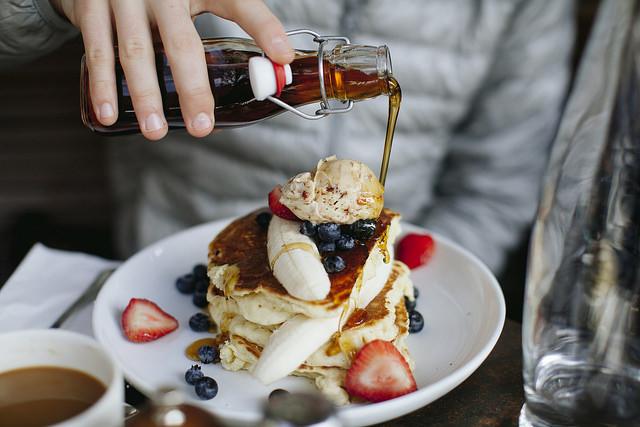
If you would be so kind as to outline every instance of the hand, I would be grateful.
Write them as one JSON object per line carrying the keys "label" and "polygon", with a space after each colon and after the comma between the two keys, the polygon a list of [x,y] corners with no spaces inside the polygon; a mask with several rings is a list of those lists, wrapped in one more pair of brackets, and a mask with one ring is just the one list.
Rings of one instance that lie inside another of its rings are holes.
{"label": "hand", "polygon": [[113,42],[116,34],[118,42],[119,58],[125,74],[141,131],[146,138],[156,140],[165,136],[168,128],[163,112],[161,96],[155,66],[153,47],[153,36],[159,34],[170,63],[180,102],[184,121],[190,134],[197,137],[207,136],[214,127],[214,101],[208,78],[203,47],[193,23],[193,17],[204,12],[211,12],[222,18],[234,21],[240,25],[275,62],[285,64],[293,61],[293,52],[281,24],[261,0],[50,0],[53,6],[82,31],[90,80],[90,89],[93,106],[99,121],[105,125],[112,125],[117,119],[117,106]]}

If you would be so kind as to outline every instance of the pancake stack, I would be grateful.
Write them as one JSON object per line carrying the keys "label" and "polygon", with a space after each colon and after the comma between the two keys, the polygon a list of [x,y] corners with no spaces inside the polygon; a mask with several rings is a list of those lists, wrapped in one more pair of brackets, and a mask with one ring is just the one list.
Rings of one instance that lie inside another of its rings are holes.
{"label": "pancake stack", "polygon": [[[311,378],[321,392],[340,406],[351,401],[344,387],[345,375],[357,351],[365,344],[377,339],[391,342],[402,354],[412,369],[413,365],[405,341],[408,331],[408,317],[405,305],[405,297],[413,300],[413,289],[408,269],[403,263],[393,260],[393,244],[399,232],[399,214],[384,208],[376,221],[374,236],[350,250],[337,252],[346,261],[346,269],[329,274],[331,288],[325,299],[311,301],[299,299],[289,294],[273,274],[267,252],[267,228],[256,219],[264,210],[256,211],[234,221],[215,237],[209,246],[208,269],[211,284],[207,296],[211,318],[217,323],[224,338],[219,350],[222,366],[231,371],[245,370],[254,372],[265,347],[285,333],[280,329],[285,323],[292,324],[310,319],[327,320],[329,326],[335,318],[335,331],[326,326],[318,336],[300,335],[299,340],[308,340],[314,351],[289,374]],[[290,349],[280,349],[284,359],[303,344],[297,342],[290,345]],[[263,372],[270,367],[261,366]]]}

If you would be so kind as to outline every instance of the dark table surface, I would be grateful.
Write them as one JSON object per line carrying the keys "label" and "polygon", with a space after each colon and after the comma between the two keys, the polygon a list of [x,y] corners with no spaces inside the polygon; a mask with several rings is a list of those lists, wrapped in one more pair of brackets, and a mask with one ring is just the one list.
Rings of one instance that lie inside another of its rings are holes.
{"label": "dark table surface", "polygon": [[427,406],[403,417],[378,425],[380,427],[454,426],[459,427],[517,426],[517,421],[520,409],[524,402],[522,372],[521,325],[511,320],[507,320],[497,344],[489,356],[477,370],[459,386],[443,397]]}

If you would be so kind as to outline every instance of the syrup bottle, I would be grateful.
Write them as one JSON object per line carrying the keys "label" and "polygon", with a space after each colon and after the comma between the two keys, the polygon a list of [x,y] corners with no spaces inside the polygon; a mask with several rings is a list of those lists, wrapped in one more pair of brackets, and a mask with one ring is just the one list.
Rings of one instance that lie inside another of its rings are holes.
{"label": "syrup bottle", "polygon": [[[291,35],[305,34],[313,36],[319,46],[317,51],[296,50],[294,61],[283,69],[276,64],[264,63],[263,53],[252,40],[235,38],[203,39],[210,83],[215,101],[215,128],[226,128],[244,126],[272,117],[287,110],[307,119],[318,119],[329,114],[349,111],[353,107],[353,102],[391,93],[392,77],[390,54],[386,46],[376,47],[350,44],[346,37],[326,37],[309,30],[298,30],[287,33]],[[116,57],[116,78],[118,97],[118,120],[111,126],[105,126],[99,123],[92,105],[86,63],[83,57],[81,73],[81,113],[84,124],[92,130],[105,133],[130,133],[139,132],[139,128],[122,68]],[[170,128],[184,128],[184,124],[170,66],[162,50],[156,52],[156,66],[162,97],[164,113]],[[321,108],[314,114],[306,114],[295,107],[320,101]],[[343,102],[338,108],[329,107],[330,98]],[[334,40],[340,43],[333,48],[327,50],[327,42]]]}

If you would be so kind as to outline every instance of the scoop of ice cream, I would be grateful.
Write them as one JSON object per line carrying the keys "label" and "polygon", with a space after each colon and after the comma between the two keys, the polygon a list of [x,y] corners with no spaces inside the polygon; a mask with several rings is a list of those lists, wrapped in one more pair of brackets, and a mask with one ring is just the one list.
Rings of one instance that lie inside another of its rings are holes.
{"label": "scoop of ice cream", "polygon": [[320,160],[314,171],[301,173],[291,178],[282,188],[280,202],[289,208],[298,218],[316,223],[322,223],[329,222],[343,224],[350,224],[360,219],[370,219],[378,217],[383,207],[384,201],[384,188],[368,166],[358,161],[343,159],[339,160],[334,156]]}

